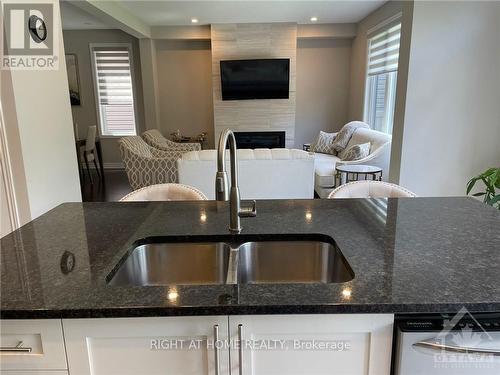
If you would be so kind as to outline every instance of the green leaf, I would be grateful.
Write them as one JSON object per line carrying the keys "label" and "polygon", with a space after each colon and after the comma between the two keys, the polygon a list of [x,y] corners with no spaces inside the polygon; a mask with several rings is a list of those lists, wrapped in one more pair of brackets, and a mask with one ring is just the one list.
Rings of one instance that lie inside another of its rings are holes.
{"label": "green leaf", "polygon": [[467,183],[467,187],[466,194],[468,195],[474,186],[475,184],[478,180],[478,179],[479,178],[475,177],[473,178]]}
{"label": "green leaf", "polygon": [[493,197],[493,198],[489,200],[488,204],[492,205],[492,206],[497,203],[500,202],[500,194],[497,195]]}
{"label": "green leaf", "polygon": [[486,194],[485,192],[481,192],[477,193],[471,195],[477,197],[482,196]]}

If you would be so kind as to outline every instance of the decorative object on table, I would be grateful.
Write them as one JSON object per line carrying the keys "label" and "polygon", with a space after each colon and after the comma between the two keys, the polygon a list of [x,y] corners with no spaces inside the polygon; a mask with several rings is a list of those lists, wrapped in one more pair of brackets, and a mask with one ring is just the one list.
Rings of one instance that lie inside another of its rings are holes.
{"label": "decorative object on table", "polygon": [[206,140],[207,134],[206,132],[203,132],[198,135],[194,137],[185,136],[181,135],[180,130],[175,131],[177,132],[171,133],[172,139],[174,142],[183,143],[199,143],[201,147],[202,148],[203,148],[203,144]]}
{"label": "decorative object on table", "polygon": [[333,147],[333,143],[338,133],[329,133],[321,131],[320,132],[315,142],[311,146],[310,151],[314,152],[318,152],[320,153],[336,155],[337,153]]}
{"label": "decorative object on table", "polygon": [[482,181],[484,185],[484,190],[473,194],[472,195],[476,197],[483,197],[483,202],[487,204],[500,210],[500,193],[497,193],[497,189],[500,189],[500,168],[499,167],[495,168],[489,168],[484,172],[473,178],[467,183],[466,194],[470,194],[475,185],[478,181]]}
{"label": "decorative object on table", "polygon": [[416,194],[398,185],[386,182],[366,180],[364,181],[356,181],[345,184],[333,190],[328,197],[328,199],[345,198],[379,198],[402,197],[416,197]]}
{"label": "decorative object on table", "polygon": [[157,129],[152,129],[147,131],[142,134],[143,139],[151,146],[164,151],[184,151],[184,152],[201,150],[201,146],[199,142],[189,143],[185,143],[175,142],[168,139],[163,136]]}
{"label": "decorative object on table", "polygon": [[383,170],[379,167],[367,165],[349,164],[344,164],[336,166],[336,187],[347,183],[350,181],[358,181],[361,174],[363,176],[365,181],[370,176],[372,180],[382,181],[382,174]]}
{"label": "decorative object on table", "polygon": [[340,157],[342,161],[354,161],[359,160],[368,156],[370,152],[370,146],[371,146],[370,142],[369,142],[361,144],[353,145],[351,147],[347,148],[340,153],[339,156]]}
{"label": "decorative object on table", "polygon": [[191,186],[177,183],[166,183],[164,184],[158,184],[147,186],[132,192],[120,199],[120,201],[182,201],[203,200],[207,200],[207,197],[199,190]]}
{"label": "decorative object on table", "polygon": [[178,182],[177,161],[185,152],[181,151],[163,151],[150,146],[139,135],[122,138],[118,141],[121,155],[131,187],[135,190],[147,186],[161,183]]}
{"label": "decorative object on table", "polygon": [[202,144],[204,143],[207,137],[207,132],[203,132],[201,133],[196,137],[198,142],[200,142]]}
{"label": "decorative object on table", "polygon": [[68,78],[70,101],[71,105],[77,106],[81,105],[80,86],[78,71],[78,65],[77,58],[76,54],[65,54],[67,71]]}
{"label": "decorative object on table", "polygon": [[337,134],[333,142],[332,147],[338,152],[343,151],[347,146],[352,136],[356,130],[360,128],[364,128],[369,129],[369,125],[363,122],[359,121],[351,121],[342,127],[342,128]]}

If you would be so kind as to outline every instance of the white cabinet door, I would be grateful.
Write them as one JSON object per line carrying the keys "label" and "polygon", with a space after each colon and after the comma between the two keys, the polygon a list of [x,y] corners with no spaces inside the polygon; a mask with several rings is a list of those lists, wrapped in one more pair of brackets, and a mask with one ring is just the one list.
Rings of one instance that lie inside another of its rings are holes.
{"label": "white cabinet door", "polygon": [[393,314],[364,314],[354,315],[345,314],[341,315],[272,315],[250,316],[229,316],[230,337],[236,341],[241,333],[242,347],[236,345],[231,348],[231,373],[243,375],[383,375],[389,375],[392,343]]}
{"label": "white cabinet door", "polygon": [[0,366],[0,371],[2,374],[7,370],[63,370],[67,369],[62,327],[60,319],[49,319],[45,320],[0,320]]}
{"label": "white cabinet door", "polygon": [[229,364],[228,350],[218,350],[219,370],[216,370],[215,361],[216,353],[211,345],[215,332],[214,326],[218,327],[219,340],[226,340],[228,332],[228,316],[195,316],[189,317],[127,318],[93,319],[64,319],[63,324],[70,375],[137,375],[141,374],[156,375],[227,375]]}

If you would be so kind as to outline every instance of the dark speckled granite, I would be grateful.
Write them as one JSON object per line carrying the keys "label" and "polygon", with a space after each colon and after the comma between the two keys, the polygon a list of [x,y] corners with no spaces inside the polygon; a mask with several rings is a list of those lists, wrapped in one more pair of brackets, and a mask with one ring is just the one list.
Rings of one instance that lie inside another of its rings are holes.
{"label": "dark speckled granite", "polygon": [[[473,312],[500,311],[500,212],[469,198],[402,198],[404,199],[259,201],[257,218],[243,219],[243,234],[324,234],[334,238],[356,275],[352,281],[340,284],[309,284],[142,287],[111,287],[106,284],[106,277],[135,241],[152,236],[226,235],[228,223],[227,205],[211,201],[203,202],[70,203],[61,205],[15,232],[1,239],[1,318],[95,317],[228,314],[414,312],[454,312],[464,305]],[[63,255],[68,252],[74,255],[75,267],[69,274],[61,262]],[[173,303],[168,300],[168,292],[175,288],[179,296]],[[344,297],[342,291],[347,288],[351,290],[351,297]],[[200,219],[201,214],[206,215],[206,222]]]}

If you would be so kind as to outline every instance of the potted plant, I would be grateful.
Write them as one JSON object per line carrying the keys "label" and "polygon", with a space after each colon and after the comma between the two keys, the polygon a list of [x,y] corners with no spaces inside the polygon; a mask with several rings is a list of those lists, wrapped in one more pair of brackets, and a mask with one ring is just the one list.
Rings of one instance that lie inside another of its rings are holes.
{"label": "potted plant", "polygon": [[494,207],[500,209],[500,193],[497,193],[497,189],[500,189],[500,168],[489,168],[484,172],[477,176],[472,178],[467,184],[467,188],[466,193],[469,194],[475,185],[477,181],[482,181],[486,190],[471,194],[476,197],[484,196],[483,201],[487,204]]}

